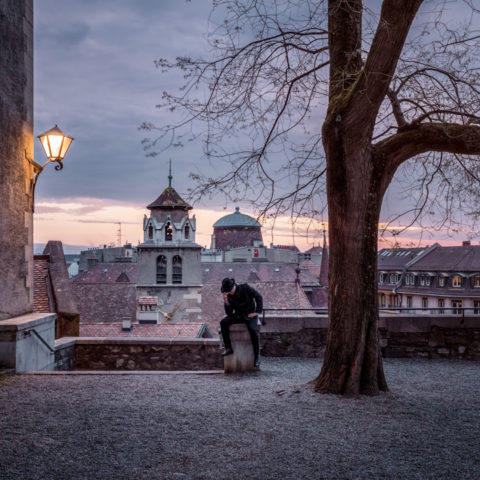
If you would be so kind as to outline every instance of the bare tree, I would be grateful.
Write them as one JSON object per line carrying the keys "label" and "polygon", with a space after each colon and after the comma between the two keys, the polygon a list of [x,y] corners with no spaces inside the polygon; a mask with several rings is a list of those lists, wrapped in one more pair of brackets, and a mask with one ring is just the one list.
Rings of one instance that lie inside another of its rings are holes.
{"label": "bare tree", "polygon": [[[469,1],[458,2],[467,14],[460,26],[447,23],[445,13],[451,2],[414,0],[383,0],[377,11],[375,1],[349,0],[307,1],[279,0],[215,1],[210,38],[217,57],[208,61],[180,58],[173,64],[161,59],[157,63],[161,69],[180,68],[187,79],[180,95],[164,94],[163,106],[186,115],[177,122],[159,128],[159,135],[148,143],[148,148],[180,143],[198,136],[204,140],[206,156],[217,164],[222,158],[231,161],[231,169],[216,178],[194,175],[198,183],[195,193],[204,195],[219,190],[233,197],[255,192],[254,202],[265,206],[264,212],[283,213],[290,209],[292,216],[323,211],[318,202],[326,185],[330,249],[329,290],[329,327],[323,367],[314,384],[319,392],[374,395],[387,388],[382,366],[377,329],[378,315],[376,274],[378,226],[383,198],[397,171],[403,168],[401,177],[410,191],[419,194],[410,214],[416,222],[435,209],[444,212],[439,221],[443,225],[459,205],[467,208],[467,213],[478,215],[478,194],[480,139],[480,87],[478,76],[479,32],[473,29],[479,13]],[[224,22],[214,22],[221,14]]]}

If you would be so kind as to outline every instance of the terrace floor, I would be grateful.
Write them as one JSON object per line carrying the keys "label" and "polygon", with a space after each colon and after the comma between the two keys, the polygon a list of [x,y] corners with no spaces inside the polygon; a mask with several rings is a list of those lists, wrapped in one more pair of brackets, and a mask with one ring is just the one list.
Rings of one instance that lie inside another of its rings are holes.
{"label": "terrace floor", "polygon": [[391,392],[376,397],[342,398],[337,396],[315,394],[306,383],[318,374],[322,360],[290,358],[264,358],[260,372],[241,375],[137,372],[133,374],[105,373],[80,374],[73,372],[55,374],[4,376],[0,381],[0,478],[25,480],[86,479],[236,479],[286,480],[325,479],[476,479],[480,478],[480,364],[474,362],[385,359],[385,369]]}

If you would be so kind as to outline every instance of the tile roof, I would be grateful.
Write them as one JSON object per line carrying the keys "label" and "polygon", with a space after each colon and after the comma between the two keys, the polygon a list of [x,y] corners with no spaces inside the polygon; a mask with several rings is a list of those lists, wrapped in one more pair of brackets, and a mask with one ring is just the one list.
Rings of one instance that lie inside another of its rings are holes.
{"label": "tile roof", "polygon": [[173,187],[167,187],[157,199],[145,208],[152,209],[156,208],[161,209],[169,209],[180,208],[186,210],[192,209],[192,207],[180,197]]}
{"label": "tile roof", "polygon": [[158,297],[156,296],[140,296],[138,300],[138,304],[141,305],[157,305],[158,303]]}
{"label": "tile roof", "polygon": [[309,271],[311,276],[317,278],[319,278],[320,275],[321,265],[316,263],[310,259],[309,260],[305,260],[301,261],[299,265],[302,270],[307,270]]}
{"label": "tile roof", "polygon": [[377,259],[377,267],[379,271],[386,270],[401,270],[410,262],[418,258],[421,254],[426,253],[426,250],[430,247],[426,247],[422,248],[410,248],[388,249],[383,249],[378,252]]}
{"label": "tile roof", "polygon": [[[258,277],[259,281],[264,282],[295,282],[297,275],[296,271],[297,263],[272,263],[268,262],[260,263],[244,263],[236,262],[224,263],[206,262],[202,264],[202,282],[205,284],[212,283],[220,285],[223,278],[227,277],[234,278],[237,283],[243,283],[249,281],[249,278],[253,278]],[[300,284],[317,285],[319,280],[310,274],[308,270],[302,270],[300,274]]]}
{"label": "tile roof", "polygon": [[80,274],[72,278],[72,282],[76,283],[93,284],[114,284],[118,283],[127,284],[135,284],[137,277],[137,265],[130,263],[100,263],[93,266],[87,271]]}
{"label": "tile roof", "polygon": [[[313,308],[301,286],[297,281],[289,282],[248,282],[250,286],[256,289],[262,295],[264,308]],[[213,332],[217,332],[219,325],[219,321],[225,316],[222,298],[220,291],[220,286],[216,284],[204,284],[202,288],[202,320],[205,321]],[[277,315],[290,315],[293,313],[298,314],[302,311],[291,311],[285,310],[285,312],[276,312]]]}
{"label": "tile roof", "polygon": [[436,271],[465,272],[480,272],[480,245],[460,246],[446,247],[438,246],[422,258],[412,266],[413,269],[425,271],[430,270]]}
{"label": "tile roof", "polygon": [[80,323],[80,337],[133,337],[156,338],[213,338],[205,323],[195,322],[189,323],[175,323],[151,325],[132,323],[132,331],[122,331],[122,323]]}

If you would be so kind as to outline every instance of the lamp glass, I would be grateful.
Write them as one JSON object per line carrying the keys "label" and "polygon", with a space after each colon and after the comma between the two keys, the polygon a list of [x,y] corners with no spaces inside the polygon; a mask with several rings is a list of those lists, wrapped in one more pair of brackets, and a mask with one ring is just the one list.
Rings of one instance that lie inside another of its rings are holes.
{"label": "lamp glass", "polygon": [[67,152],[68,148],[69,148],[73,138],[66,136],[55,124],[55,127],[49,130],[38,137],[39,138],[46,155],[49,160],[62,160]]}

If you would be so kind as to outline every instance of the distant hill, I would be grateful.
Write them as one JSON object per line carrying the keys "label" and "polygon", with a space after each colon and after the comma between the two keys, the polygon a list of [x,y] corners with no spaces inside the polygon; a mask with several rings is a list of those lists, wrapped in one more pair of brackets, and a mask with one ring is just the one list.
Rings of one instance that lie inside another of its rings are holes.
{"label": "distant hill", "polygon": [[[80,251],[85,250],[92,247],[81,245],[75,245],[63,244],[63,248],[64,252],[65,255],[70,254],[80,254]],[[46,244],[44,243],[34,243],[34,254],[39,255],[37,254],[42,254]]]}

